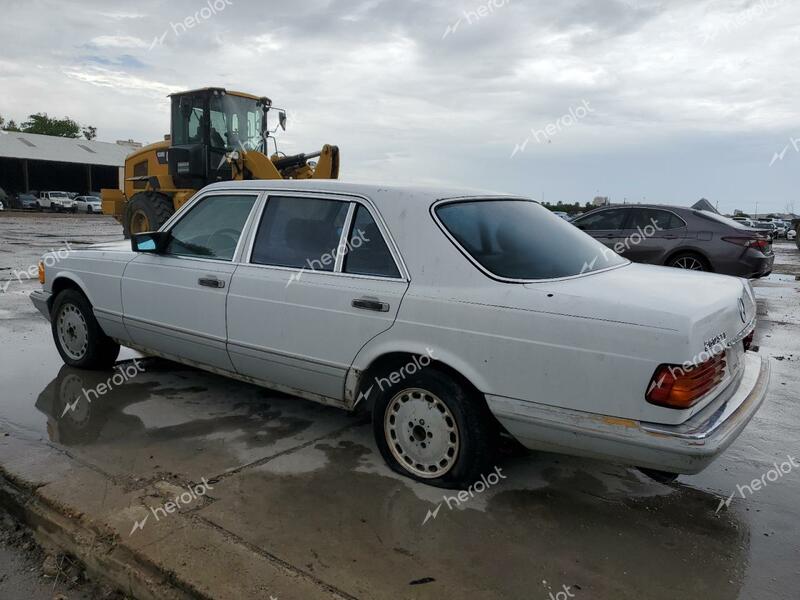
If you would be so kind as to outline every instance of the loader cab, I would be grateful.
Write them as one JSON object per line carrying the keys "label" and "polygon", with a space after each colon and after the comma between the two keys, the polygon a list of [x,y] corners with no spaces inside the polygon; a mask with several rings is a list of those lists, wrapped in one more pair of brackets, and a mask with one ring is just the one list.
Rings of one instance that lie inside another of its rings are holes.
{"label": "loader cab", "polygon": [[236,151],[263,151],[265,144],[263,132],[266,122],[266,113],[272,104],[269,100],[235,92],[228,92],[221,88],[209,88],[171,95],[171,144],[167,157],[170,174],[176,187],[198,189],[214,181],[231,180],[232,169],[225,159],[226,153]]}

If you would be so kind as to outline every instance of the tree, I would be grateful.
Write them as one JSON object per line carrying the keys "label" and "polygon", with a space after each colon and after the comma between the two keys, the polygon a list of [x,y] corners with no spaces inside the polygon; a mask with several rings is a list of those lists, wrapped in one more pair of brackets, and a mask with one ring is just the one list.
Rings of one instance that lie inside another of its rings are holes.
{"label": "tree", "polygon": [[97,134],[95,126],[89,126],[83,128],[82,132],[86,140],[91,140],[95,139]]}
{"label": "tree", "polygon": [[81,130],[80,125],[76,122],[68,117],[61,119],[51,118],[45,113],[37,113],[29,116],[28,120],[22,124],[22,132],[26,133],[47,135],[72,138],[76,138],[80,136]]}
{"label": "tree", "polygon": [[13,119],[7,122],[7,124],[2,116],[0,116],[0,130],[16,132],[21,131]]}

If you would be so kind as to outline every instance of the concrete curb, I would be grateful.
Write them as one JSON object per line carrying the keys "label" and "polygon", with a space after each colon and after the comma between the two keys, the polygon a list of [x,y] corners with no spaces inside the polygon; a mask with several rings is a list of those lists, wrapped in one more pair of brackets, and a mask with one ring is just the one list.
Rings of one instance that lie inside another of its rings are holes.
{"label": "concrete curb", "polygon": [[0,437],[0,508],[30,527],[40,545],[48,551],[69,554],[82,562],[91,579],[103,582],[140,600],[162,600],[268,598],[274,600],[353,600],[350,596],[276,558],[257,551],[225,530],[207,523],[197,512],[203,508],[203,504],[170,515],[156,524],[132,532],[131,525],[150,513],[148,506],[160,503],[161,481],[132,490],[129,482],[121,482],[46,442],[29,440],[10,433]]}

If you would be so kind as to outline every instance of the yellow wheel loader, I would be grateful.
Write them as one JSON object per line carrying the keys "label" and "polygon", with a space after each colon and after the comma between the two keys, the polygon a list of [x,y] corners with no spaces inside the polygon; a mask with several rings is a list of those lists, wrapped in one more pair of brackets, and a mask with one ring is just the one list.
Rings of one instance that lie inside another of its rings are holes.
{"label": "yellow wheel loader", "polygon": [[[132,234],[156,230],[200,189],[212,182],[247,179],[337,179],[339,170],[339,151],[336,146],[326,145],[319,152],[286,156],[276,152],[268,156],[268,143],[276,141],[272,134],[279,128],[286,130],[286,112],[273,107],[270,99],[218,88],[205,88],[171,95],[171,133],[162,141],[141,148],[126,158],[124,169],[124,189],[101,189],[103,213],[113,216],[122,223],[125,237]],[[277,115],[275,127],[270,131],[269,111]]]}

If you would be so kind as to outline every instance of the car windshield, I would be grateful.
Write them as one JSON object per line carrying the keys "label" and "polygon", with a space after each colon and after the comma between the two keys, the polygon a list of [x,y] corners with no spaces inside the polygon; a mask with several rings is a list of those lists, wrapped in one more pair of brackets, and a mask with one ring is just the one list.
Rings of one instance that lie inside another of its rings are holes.
{"label": "car windshield", "polygon": [[470,257],[495,276],[516,280],[538,280],[573,276],[625,264],[626,260],[594,239],[532,200],[469,200],[444,204],[437,207],[436,214],[446,229]]}
{"label": "car windshield", "polygon": [[50,196],[52,197],[63,198],[69,198],[67,193],[65,192],[50,192]]}

